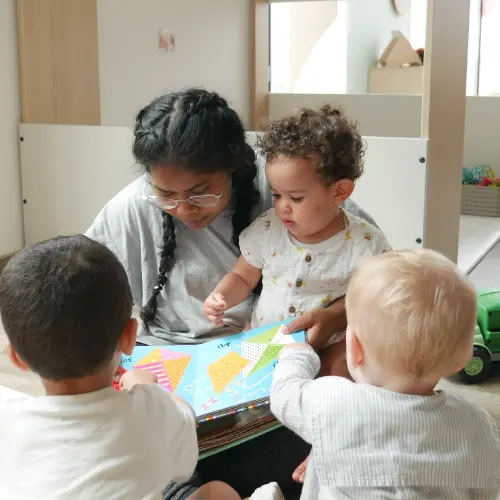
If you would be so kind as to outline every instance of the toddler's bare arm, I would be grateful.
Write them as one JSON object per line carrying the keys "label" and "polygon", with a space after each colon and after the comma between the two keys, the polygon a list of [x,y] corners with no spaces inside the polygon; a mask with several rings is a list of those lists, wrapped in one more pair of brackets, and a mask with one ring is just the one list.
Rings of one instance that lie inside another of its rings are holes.
{"label": "toddler's bare arm", "polygon": [[210,295],[205,302],[204,309],[205,316],[218,327],[223,323],[223,316],[225,311],[239,304],[248,297],[257,285],[261,277],[262,271],[249,264],[244,257],[240,257],[230,273],[226,275]]}

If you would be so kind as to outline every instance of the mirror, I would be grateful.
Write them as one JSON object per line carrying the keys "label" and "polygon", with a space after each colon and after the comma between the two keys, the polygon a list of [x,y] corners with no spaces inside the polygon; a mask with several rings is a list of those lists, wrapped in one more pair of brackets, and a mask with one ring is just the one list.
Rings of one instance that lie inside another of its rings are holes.
{"label": "mirror", "polygon": [[[423,85],[423,67],[421,61],[425,59],[427,0],[270,0],[270,38],[271,42],[270,59],[270,91],[276,93],[337,94],[378,93],[401,94],[421,94]],[[500,0],[471,0],[467,84],[467,95],[494,95],[500,93],[500,67],[497,62],[497,48],[500,44]]]}

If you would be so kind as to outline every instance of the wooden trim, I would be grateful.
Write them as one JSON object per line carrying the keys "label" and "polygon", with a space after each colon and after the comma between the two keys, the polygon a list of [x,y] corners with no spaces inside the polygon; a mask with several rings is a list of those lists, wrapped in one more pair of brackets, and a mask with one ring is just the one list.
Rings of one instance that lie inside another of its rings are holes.
{"label": "wooden trim", "polygon": [[427,23],[424,70],[424,86],[422,104],[421,136],[429,138],[427,162],[427,189],[425,217],[424,246],[441,252],[456,262],[458,251],[461,193],[461,177],[464,145],[467,67],[470,0],[428,0]]}
{"label": "wooden trim", "polygon": [[269,58],[270,42],[269,29],[270,31],[270,9],[268,0],[253,0],[253,50],[252,107],[252,120],[251,125],[254,130],[258,129],[259,123],[263,119],[269,117],[269,70],[270,62]]}
{"label": "wooden trim", "polygon": [[22,122],[26,121],[26,117],[29,116],[28,107],[26,85],[25,56],[24,58],[25,50],[25,42],[24,35],[25,31],[24,24],[24,0],[17,0],[18,37],[18,51],[19,63],[20,85],[21,98],[22,116]]}

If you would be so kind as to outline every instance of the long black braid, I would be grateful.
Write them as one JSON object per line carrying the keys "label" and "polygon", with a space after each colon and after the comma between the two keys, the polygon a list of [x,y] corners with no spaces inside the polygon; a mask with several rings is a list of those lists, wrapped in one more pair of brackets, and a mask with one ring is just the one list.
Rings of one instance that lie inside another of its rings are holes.
{"label": "long black braid", "polygon": [[176,247],[175,227],[174,218],[164,211],[162,214],[163,239],[163,243],[160,256],[159,272],[156,283],[153,288],[153,293],[145,306],[141,309],[141,317],[146,327],[149,321],[155,318],[157,310],[157,297],[161,292],[167,280],[167,274],[173,266],[174,262],[174,254]]}
{"label": "long black braid", "polygon": [[[151,168],[166,165],[173,165],[199,173],[208,173],[223,171],[231,174],[233,190],[231,201],[233,234],[232,243],[239,249],[239,235],[250,223],[253,209],[259,201],[260,195],[254,184],[254,180],[257,173],[254,150],[245,142],[244,128],[236,112],[228,106],[228,102],[217,94],[194,88],[168,94],[158,97],[149,105],[140,111],[136,119],[134,135],[133,153],[138,163],[149,172]],[[176,239],[174,218],[163,211],[163,245],[161,250],[158,277],[150,298],[141,311],[141,317],[146,328],[156,315],[158,297],[167,282],[168,274],[175,262]]]}
{"label": "long black braid", "polygon": [[257,168],[255,164],[256,159],[254,151],[251,146],[245,144],[245,152],[243,168],[232,173],[233,189],[231,204],[233,210],[232,221],[233,234],[232,235],[232,242],[239,250],[239,237],[242,231],[247,228],[252,221],[251,217],[253,209],[260,199],[260,194],[254,184],[254,180],[257,174]]}

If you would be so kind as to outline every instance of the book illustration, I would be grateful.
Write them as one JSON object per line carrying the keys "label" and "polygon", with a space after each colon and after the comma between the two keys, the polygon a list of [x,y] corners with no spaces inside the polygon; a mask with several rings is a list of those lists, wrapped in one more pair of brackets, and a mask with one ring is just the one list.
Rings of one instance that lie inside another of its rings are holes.
{"label": "book illustration", "polygon": [[269,329],[258,335],[252,337],[242,343],[242,354],[251,362],[244,370],[245,377],[255,373],[269,364],[275,362],[279,353],[284,346],[295,341],[293,336],[282,333],[283,324]]}
{"label": "book illustration", "polygon": [[282,322],[196,345],[136,346],[131,356],[123,356],[121,367],[127,370],[135,368],[149,370],[157,375],[161,387],[182,397],[193,407],[199,422],[239,411],[259,402],[268,400],[273,374],[279,353],[288,343],[305,341],[305,333],[301,332],[289,335],[282,332]]}
{"label": "book illustration", "polygon": [[249,361],[234,351],[227,354],[207,367],[207,370],[216,394],[219,394],[230,384],[249,362]]}
{"label": "book illustration", "polygon": [[265,349],[261,356],[248,375],[251,375],[259,371],[267,366],[272,363],[276,361],[279,353],[284,346],[277,344],[273,345],[269,344]]}
{"label": "book illustration", "polygon": [[258,400],[262,398],[268,397],[269,395],[266,389],[261,388],[257,389],[256,390],[251,392],[252,387],[248,387],[243,396],[242,396],[235,401],[234,404],[237,405],[249,400],[251,401]]}
{"label": "book illustration", "polygon": [[170,349],[166,347],[160,347],[158,348],[154,348],[148,355],[143,358],[140,362],[145,364],[152,363],[164,360],[170,360],[182,358],[186,356],[185,354],[176,350]]}
{"label": "book illustration", "polygon": [[157,376],[159,385],[171,392],[175,392],[191,360],[191,356],[178,352],[162,348],[157,348],[150,353],[135,365],[136,368],[150,371]]}
{"label": "book illustration", "polygon": [[204,410],[208,411],[217,401],[216,399],[211,398],[206,402],[201,405]]}
{"label": "book illustration", "polygon": [[238,390],[238,386],[242,384],[238,381],[233,384],[235,386],[233,387],[227,387],[225,390],[228,395],[232,398],[235,398],[239,396],[240,395],[240,391]]}
{"label": "book illustration", "polygon": [[174,390],[172,384],[171,384],[162,362],[160,361],[157,362],[137,365],[136,368],[149,371],[157,376],[158,382],[159,385],[164,388],[171,392],[175,391]]}
{"label": "book illustration", "polygon": [[283,325],[279,325],[268,329],[257,335],[252,336],[245,340],[245,342],[255,344],[268,344],[273,341],[273,340],[282,330]]}
{"label": "book illustration", "polygon": [[168,360],[164,362],[164,368],[170,380],[174,392],[176,390],[191,359],[191,356],[185,356],[185,357],[177,359]]}
{"label": "book illustration", "polygon": [[295,342],[295,340],[293,336],[289,334],[284,334],[283,331],[283,324],[278,330],[270,342],[272,344],[280,344],[285,345],[290,344]]}
{"label": "book illustration", "polygon": [[198,378],[190,383],[186,384],[183,388],[183,392],[191,396],[183,396],[184,398],[188,397],[192,398],[196,398],[200,397],[200,395],[208,393],[213,391],[213,386],[209,381],[208,373],[207,375],[202,375]]}
{"label": "book illustration", "polygon": [[257,344],[249,342],[242,342],[241,348],[243,357],[245,357],[250,363],[244,368],[243,373],[245,379],[250,373],[258,362],[265,350],[267,346],[266,344]]}

